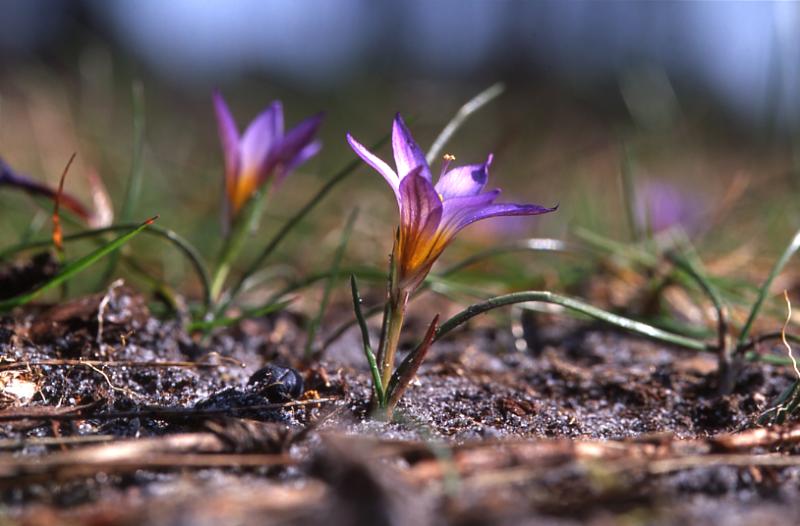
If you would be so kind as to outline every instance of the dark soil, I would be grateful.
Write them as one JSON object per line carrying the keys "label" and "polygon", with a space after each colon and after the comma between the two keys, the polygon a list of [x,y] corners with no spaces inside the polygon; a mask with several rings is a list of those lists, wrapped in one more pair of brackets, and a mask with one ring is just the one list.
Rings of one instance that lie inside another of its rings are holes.
{"label": "dark soil", "polygon": [[800,426],[753,430],[757,416],[793,380],[787,369],[750,363],[738,374],[734,395],[715,396],[715,357],[671,349],[594,325],[542,317],[527,326],[527,350],[505,330],[473,327],[437,343],[390,424],[366,418],[369,383],[355,332],[346,334],[320,361],[303,368],[298,358],[303,345],[302,318],[284,313],[216,333],[207,340],[187,335],[178,322],[151,318],[143,299],[125,286],[114,286],[106,293],[51,307],[28,307],[0,321],[0,482],[2,513],[11,524],[581,524],[800,524],[800,462],[795,463]]}

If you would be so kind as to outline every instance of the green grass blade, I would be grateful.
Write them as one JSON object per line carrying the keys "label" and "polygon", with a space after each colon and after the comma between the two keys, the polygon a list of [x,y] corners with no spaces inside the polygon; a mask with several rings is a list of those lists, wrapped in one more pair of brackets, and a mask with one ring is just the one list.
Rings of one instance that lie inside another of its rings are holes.
{"label": "green grass blade", "polygon": [[622,156],[620,170],[619,174],[621,191],[626,217],[631,234],[632,240],[637,242],[646,238],[649,225],[641,225],[637,217],[637,194],[634,182],[634,174],[633,170],[634,162],[628,148],[624,144],[621,146],[622,152]]}
{"label": "green grass blade", "polygon": [[636,245],[625,244],[614,240],[581,227],[578,227],[573,230],[573,234],[588,247],[602,253],[607,253],[624,258],[638,264],[650,267],[655,265],[660,261],[658,257]]}
{"label": "green grass blade", "polygon": [[[471,265],[486,259],[500,255],[523,251],[569,253],[578,251],[580,247],[556,239],[544,238],[528,238],[509,245],[485,250],[462,260],[448,267],[439,273],[429,275],[423,283],[413,294],[412,299],[430,288],[434,282],[441,282],[443,278],[453,274]],[[329,334],[322,346],[323,350],[340,337],[355,324],[354,319],[343,323]],[[376,306],[367,310],[365,316],[369,318],[383,312],[383,306]]]}
{"label": "green grass blade", "polygon": [[132,87],[133,131],[133,145],[131,166],[125,195],[120,213],[120,221],[125,222],[130,221],[140,198],[143,181],[143,159],[145,124],[144,88],[141,81],[135,81]]}
{"label": "green grass blade", "polygon": [[[291,217],[275,235],[236,282],[229,292],[227,301],[217,309],[217,314],[224,312],[236,297],[247,279],[258,270],[283,240],[299,222],[303,220],[327,195],[331,190],[349,176],[361,165],[362,161],[358,158],[350,162],[326,182],[314,196]],[[390,135],[387,134],[369,148],[374,151],[379,148],[389,140]]]}
{"label": "green grass blade", "polygon": [[495,83],[471,99],[460,108],[437,137],[428,151],[426,158],[428,165],[432,163],[438,158],[446,144],[469,117],[500,95],[505,91],[505,87],[503,83]]}
{"label": "green grass blade", "polygon": [[[158,237],[171,243],[189,260],[195,271],[203,289],[203,298],[204,304],[207,308],[211,303],[210,287],[210,279],[208,271],[199,253],[188,241],[172,230],[153,224],[143,232],[146,234]],[[64,242],[68,242],[94,238],[111,233],[123,232],[137,228],[139,224],[132,223],[128,224],[119,224],[101,228],[88,230],[64,236]],[[14,245],[0,252],[0,261],[5,260],[23,251],[46,248],[52,245],[52,241],[48,239]]]}
{"label": "green grass blade", "polygon": [[234,262],[241,252],[249,238],[256,229],[262,212],[264,202],[266,198],[266,192],[262,189],[257,189],[234,220],[229,231],[226,236],[218,258],[212,281],[211,294],[214,301],[219,302],[223,287]]}
{"label": "green grass blade", "polygon": [[9,299],[0,302],[0,311],[6,311],[29,302],[48,290],[65,283],[74,276],[87,268],[107,255],[118,249],[151,225],[156,218],[153,218],[146,221],[133,230],[115,239],[92,252],[65,266],[59,273],[42,285],[31,291]]}
{"label": "green grass blade", "polygon": [[745,352],[745,360],[749,362],[756,362],[765,363],[773,365],[790,366],[794,365],[789,357],[769,354],[762,354],[754,351]]}
{"label": "green grass blade", "polygon": [[476,253],[447,267],[436,275],[446,277],[474,264],[497,256],[520,252],[532,251],[537,252],[572,253],[581,251],[579,246],[557,239],[549,238],[527,238],[504,246],[500,246],[484,250]]}
{"label": "green grass blade", "polygon": [[[536,252],[573,253],[579,252],[581,247],[557,239],[547,238],[529,238],[476,253],[447,267],[429,278],[420,288],[419,293],[429,287],[431,282],[439,278],[448,276],[474,264],[498,256],[520,252],[532,251]],[[320,281],[329,279],[331,275],[330,269],[307,275],[302,278],[289,283],[270,297],[270,301],[276,301],[281,297],[313,285]],[[381,281],[386,280],[386,271],[373,267],[350,267],[340,270],[340,274],[355,274],[360,280]],[[370,309],[366,315],[367,318],[382,311],[380,306],[374,313]],[[355,319],[347,324],[345,330],[355,324]]]}
{"label": "green grass blade", "polygon": [[[131,163],[125,194],[119,216],[119,222],[124,223],[130,222],[141,194],[143,175],[143,161],[142,163],[144,144],[145,116],[144,103],[144,89],[141,81],[135,81],[132,86],[131,92],[133,123],[132,122],[133,143]],[[109,261],[100,281],[101,287],[110,280],[116,269],[119,259],[119,254],[115,253],[109,256]]]}
{"label": "green grass blade", "polygon": [[[719,379],[718,389],[720,394],[727,395],[733,390],[735,371],[731,362],[730,349],[730,338],[728,333],[727,308],[717,290],[706,276],[699,258],[692,258],[676,253],[667,253],[668,259],[689,276],[702,290],[711,301],[715,309],[717,320],[718,373]],[[696,263],[692,259],[697,259]]]}
{"label": "green grass blade", "polygon": [[187,326],[187,331],[191,332],[203,330],[208,330],[219,327],[234,325],[244,320],[262,316],[283,310],[295,300],[289,299],[281,301],[269,303],[264,306],[244,311],[240,316],[219,318],[212,320],[195,321]]}
{"label": "green grass blade", "polygon": [[724,347],[728,332],[727,317],[727,308],[722,298],[716,288],[706,275],[701,266],[693,262],[691,259],[676,253],[671,253],[666,256],[677,268],[683,272],[696,283],[712,303],[716,312],[717,320],[717,333],[720,347]]}
{"label": "green grass blade", "polygon": [[318,313],[309,325],[304,353],[306,360],[311,358],[313,346],[317,332],[324,316],[325,311],[329,302],[332,289],[340,274],[340,266],[356,220],[360,209],[356,207],[349,216],[343,228],[339,243],[335,252],[329,273],[329,276],[325,283]]}
{"label": "green grass blade", "polygon": [[[276,292],[269,297],[269,301],[276,301],[282,297],[310,286],[324,280],[330,279],[332,274],[330,270],[327,270],[308,275],[300,279],[292,281]],[[339,269],[339,275],[354,274],[359,279],[373,281],[377,282],[385,280],[385,271],[372,267],[346,267]]]}
{"label": "green grass blade", "polygon": [[644,323],[617,315],[575,299],[545,291],[527,291],[498,296],[470,306],[443,323],[436,332],[434,341],[441,339],[444,335],[476,316],[492,309],[512,304],[535,301],[559,305],[569,310],[580,313],[636,334],[681,347],[701,351],[707,350],[709,346],[705,342],[665,331]]}
{"label": "green grass blade", "polygon": [[375,355],[370,342],[369,333],[365,318],[361,309],[362,300],[359,292],[355,275],[351,274],[351,290],[356,320],[360,328],[361,332],[364,353],[368,363],[372,377],[376,398],[382,406],[385,401],[383,385],[381,375],[377,363]]}
{"label": "green grass blade", "polygon": [[774,279],[778,276],[790,259],[800,247],[800,230],[794,236],[791,241],[773,267],[766,280],[759,289],[758,295],[751,309],[748,317],[741,330],[738,341],[738,345],[742,345],[746,342],[753,324],[761,309]]}

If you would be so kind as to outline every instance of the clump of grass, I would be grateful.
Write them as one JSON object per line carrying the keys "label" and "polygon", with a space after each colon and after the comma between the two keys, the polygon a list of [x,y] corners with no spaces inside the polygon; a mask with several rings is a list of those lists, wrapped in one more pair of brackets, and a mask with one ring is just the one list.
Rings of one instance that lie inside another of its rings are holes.
{"label": "clump of grass", "polygon": [[[436,274],[429,274],[432,265],[458,230],[477,220],[497,215],[533,215],[556,210],[535,205],[494,205],[492,192],[482,193],[492,157],[481,165],[451,169],[452,156],[446,155],[439,183],[433,186],[429,165],[443,153],[446,144],[474,113],[503,92],[502,85],[493,85],[463,106],[437,137],[425,157],[398,116],[393,127],[397,172],[369,152],[389,141],[389,133],[367,149],[350,137],[352,148],[389,181],[400,205],[400,226],[393,240],[384,305],[363,309],[357,278],[383,279],[386,274],[367,267],[347,268],[341,267],[357,214],[354,210],[346,220],[328,269],[303,278],[270,295],[263,305],[247,309],[239,302],[249,285],[292,232],[328,195],[360,165],[355,159],[334,174],[277,231],[240,273],[235,271],[237,259],[259,225],[268,191],[264,184],[269,177],[283,178],[297,161],[312,155],[317,121],[306,121],[297,127],[303,132],[274,133],[283,147],[250,160],[240,147],[238,132],[230,128],[232,119],[217,107],[226,165],[226,194],[221,212],[227,225],[222,249],[210,266],[196,248],[173,230],[153,224],[154,218],[139,224],[133,222],[144,180],[144,101],[142,85],[136,84],[133,91],[133,142],[131,166],[118,224],[64,234],[59,205],[85,219],[90,215],[62,187],[56,191],[17,176],[2,163],[0,182],[55,199],[54,232],[50,239],[23,242],[0,251],[0,261],[25,250],[54,247],[62,255],[64,243],[92,238],[98,246],[88,254],[69,263],[64,257],[59,273],[34,289],[0,302],[0,312],[14,309],[67,282],[103,258],[109,258],[103,280],[109,280],[119,261],[127,261],[135,268],[135,257],[118,251],[141,232],[169,242],[190,262],[203,291],[187,327],[190,331],[208,331],[286,308],[306,288],[322,281],[322,300],[309,323],[304,354],[307,361],[320,356],[329,342],[354,325],[358,326],[373,384],[372,405],[376,415],[389,419],[434,343],[477,316],[503,306],[518,305],[529,307],[544,303],[560,307],[564,313],[595,319],[621,330],[680,348],[717,354],[719,368],[717,389],[721,396],[733,391],[737,368],[746,360],[796,366],[790,344],[800,342],[800,336],[786,333],[788,322],[780,332],[752,335],[754,324],[762,312],[774,281],[800,247],[800,231],[793,237],[755,293],[745,322],[738,328],[730,311],[735,305],[719,277],[709,275],[688,237],[679,232],[671,236],[665,249],[649,225],[638,222],[634,163],[626,152],[620,174],[625,208],[632,236],[624,243],[587,230],[574,230],[577,241],[533,238],[477,253]],[[701,337],[676,322],[669,326],[602,308],[571,295],[542,290],[526,290],[490,297],[479,287],[466,287],[448,278],[483,259],[521,251],[567,253],[583,260],[611,256],[647,273],[667,265],[666,277],[713,306],[716,324]],[[440,324],[438,315],[432,317],[417,346],[397,365],[395,357],[408,305],[413,298],[429,289],[477,297],[476,302]],[[317,346],[325,312],[340,277],[349,273],[355,319],[335,329]],[[773,402],[774,414],[783,418],[800,408],[800,379]],[[759,342],[780,339],[789,350],[788,356],[764,355],[754,351]],[[378,346],[372,345],[367,319],[382,312],[383,318]],[[248,162],[259,175],[258,182],[242,183],[251,173],[240,170]]]}
{"label": "clump of grass", "polygon": [[33,290],[0,302],[0,312],[7,311],[19,306],[26,304],[45,292],[67,282],[76,275],[97,262],[109,254],[119,249],[151,225],[158,217],[154,217],[147,220],[134,229],[103,245],[90,253],[65,266],[54,276]]}

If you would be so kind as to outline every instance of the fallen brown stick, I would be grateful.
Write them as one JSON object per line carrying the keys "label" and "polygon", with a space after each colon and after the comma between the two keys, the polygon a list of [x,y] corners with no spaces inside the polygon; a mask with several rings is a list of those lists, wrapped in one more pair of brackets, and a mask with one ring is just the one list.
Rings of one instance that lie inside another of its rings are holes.
{"label": "fallen brown stick", "polygon": [[751,429],[737,433],[717,436],[710,439],[711,444],[718,450],[727,451],[736,451],[749,449],[755,447],[777,447],[783,445],[794,444],[800,442],[800,423],[788,426],[777,426]]}
{"label": "fallen brown stick", "polygon": [[0,421],[6,421],[40,419],[49,420],[72,419],[81,419],[83,412],[97,406],[100,401],[94,401],[83,405],[58,407],[48,406],[13,407],[0,412]]}
{"label": "fallen brown stick", "polygon": [[229,446],[214,433],[191,433],[144,439],[124,440],[36,457],[19,457],[11,455],[0,456],[0,486],[9,486],[51,479],[61,479],[79,476],[89,476],[99,472],[114,473],[127,472],[143,469],[195,468],[204,467],[243,467],[281,465],[293,462],[288,456],[281,454],[254,454],[224,453]]}
{"label": "fallen brown stick", "polygon": [[78,436],[46,437],[37,437],[6,439],[0,439],[0,450],[5,450],[22,449],[33,446],[58,446],[79,445],[92,444],[104,442],[109,442],[120,439],[113,435],[80,435]]}

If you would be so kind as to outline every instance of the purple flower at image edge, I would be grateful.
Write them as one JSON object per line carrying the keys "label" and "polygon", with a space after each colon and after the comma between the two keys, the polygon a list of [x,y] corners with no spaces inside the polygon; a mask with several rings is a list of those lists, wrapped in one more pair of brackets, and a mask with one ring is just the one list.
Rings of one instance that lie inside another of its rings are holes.
{"label": "purple flower at image edge", "polygon": [[[9,186],[17,188],[33,195],[40,195],[55,200],[57,196],[58,192],[55,188],[52,188],[27,176],[14,171],[6,162],[0,159],[0,186]],[[64,191],[60,198],[61,204],[85,221],[91,223],[93,219],[92,213],[77,199]]]}
{"label": "purple flower at image edge", "polygon": [[219,133],[225,160],[225,190],[227,214],[227,221],[232,221],[244,205],[260,186],[272,178],[277,184],[299,166],[319,152],[322,144],[314,138],[322,122],[322,113],[312,116],[304,120],[288,132],[284,132],[284,118],[282,105],[279,100],[273,102],[251,122],[241,136],[229,109],[220,93],[215,90],[213,98]]}
{"label": "purple flower at image edge", "polygon": [[421,149],[414,140],[399,113],[393,121],[392,144],[396,170],[379,158],[348,134],[347,139],[354,151],[368,164],[382,175],[395,193],[400,213],[400,229],[395,254],[401,288],[410,291],[420,284],[443,251],[460,230],[473,223],[491,217],[537,215],[555,211],[558,206],[550,208],[533,204],[493,203],[500,193],[499,188],[484,192],[492,159],[490,154],[484,163],[449,168],[453,157],[446,156],[438,181],[434,185],[430,168]]}

